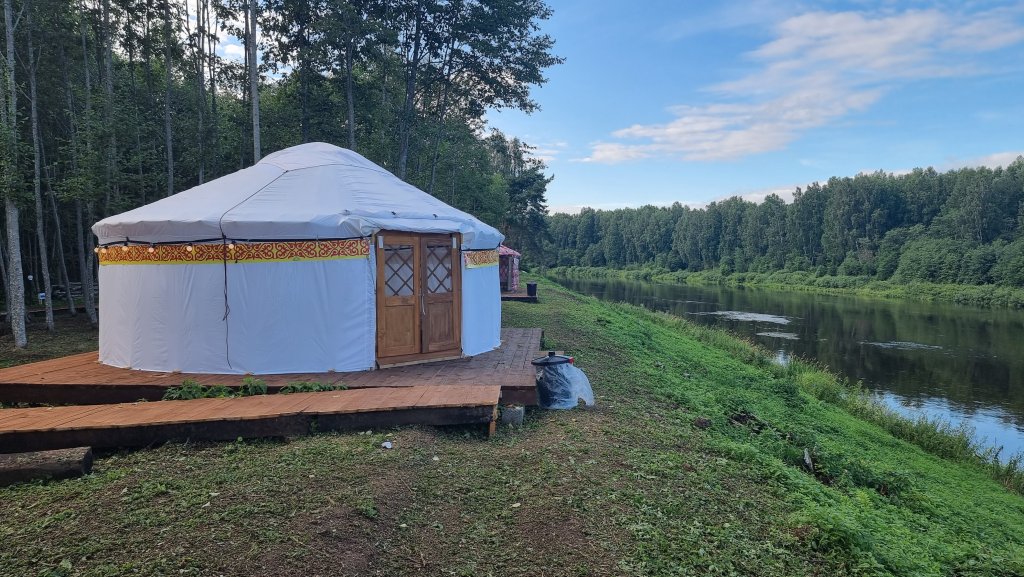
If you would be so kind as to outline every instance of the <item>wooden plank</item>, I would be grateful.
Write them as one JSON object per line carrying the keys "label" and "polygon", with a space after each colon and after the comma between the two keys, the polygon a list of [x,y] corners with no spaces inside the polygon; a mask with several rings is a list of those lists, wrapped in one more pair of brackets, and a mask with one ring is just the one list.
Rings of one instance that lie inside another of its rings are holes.
{"label": "wooden plank", "polygon": [[17,382],[22,379],[31,379],[50,371],[61,370],[67,367],[83,365],[82,358],[89,358],[89,362],[98,362],[98,357],[96,352],[90,352],[39,362],[26,364],[0,370],[0,380],[13,382]]}
{"label": "wooden plank", "polygon": [[7,431],[30,429],[37,430],[49,430],[54,429],[65,423],[88,415],[94,412],[102,410],[103,405],[91,405],[87,406],[57,407],[47,407],[36,409],[4,409],[5,417],[0,423],[0,432]]}
{"label": "wooden plank", "polygon": [[0,452],[49,449],[85,444],[102,447],[137,446],[179,438],[226,439],[241,437],[304,434],[314,421],[326,428],[342,428],[370,423],[375,425],[420,423],[425,424],[490,423],[501,393],[500,387],[462,386],[413,386],[295,394],[105,405],[0,410]]}
{"label": "wooden plank", "polygon": [[467,385],[469,386],[453,386],[432,388],[424,398],[423,405],[434,407],[450,407],[488,405],[492,399],[496,399],[501,393],[500,387],[496,386],[487,387],[483,386]]}

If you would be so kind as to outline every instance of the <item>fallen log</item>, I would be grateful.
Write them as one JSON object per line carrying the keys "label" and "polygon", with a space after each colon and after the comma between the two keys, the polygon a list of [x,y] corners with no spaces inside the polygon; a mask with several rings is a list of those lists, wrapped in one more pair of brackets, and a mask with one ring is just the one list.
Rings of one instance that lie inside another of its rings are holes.
{"label": "fallen log", "polygon": [[0,486],[39,479],[62,479],[78,477],[91,472],[93,461],[93,455],[90,447],[73,448],[23,453],[0,454]]}

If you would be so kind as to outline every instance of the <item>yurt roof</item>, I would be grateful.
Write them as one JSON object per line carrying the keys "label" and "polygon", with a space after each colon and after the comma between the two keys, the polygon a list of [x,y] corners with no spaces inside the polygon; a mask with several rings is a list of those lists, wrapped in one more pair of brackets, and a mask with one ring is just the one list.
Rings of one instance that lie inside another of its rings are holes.
{"label": "yurt roof", "polygon": [[100,220],[92,229],[102,244],[130,241],[134,243],[195,242],[225,238],[236,240],[286,240],[366,237],[380,230],[450,233],[462,232],[464,249],[495,249],[504,238],[497,230],[472,216],[448,205],[402,180],[355,152],[325,143],[309,143],[277,151],[250,167],[132,210]]}
{"label": "yurt roof", "polygon": [[510,256],[521,257],[521,254],[519,252],[504,245],[499,245],[498,250],[499,256]]}

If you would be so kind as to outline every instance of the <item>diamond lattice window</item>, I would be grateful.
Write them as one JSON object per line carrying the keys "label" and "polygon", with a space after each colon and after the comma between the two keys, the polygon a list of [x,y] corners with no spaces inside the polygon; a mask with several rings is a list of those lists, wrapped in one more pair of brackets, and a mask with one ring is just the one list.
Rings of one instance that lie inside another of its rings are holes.
{"label": "diamond lattice window", "polygon": [[452,290],[452,264],[451,253],[452,249],[450,245],[428,245],[427,250],[427,263],[426,267],[427,281],[427,289],[429,294],[450,293]]}
{"label": "diamond lattice window", "polygon": [[384,248],[385,258],[385,267],[384,274],[385,278],[386,296],[409,296],[413,294],[414,275],[413,258],[414,253],[412,245],[390,245],[386,244]]}

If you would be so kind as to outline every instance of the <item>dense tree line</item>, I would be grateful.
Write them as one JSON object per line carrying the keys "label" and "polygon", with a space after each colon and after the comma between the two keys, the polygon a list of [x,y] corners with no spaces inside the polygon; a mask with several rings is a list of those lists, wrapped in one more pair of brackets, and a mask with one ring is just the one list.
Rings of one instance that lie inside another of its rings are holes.
{"label": "dense tree line", "polygon": [[[426,191],[501,228],[518,245],[534,246],[546,213],[544,164],[530,158],[529,145],[487,129],[482,118],[489,108],[535,109],[529,89],[544,82],[544,70],[561,60],[552,54],[553,40],[537,28],[551,13],[542,0],[1,0],[3,5],[0,85],[0,179],[5,215],[0,275],[16,345],[26,346],[24,305],[58,286],[83,285],[85,312],[95,324],[93,222],[253,164],[266,153],[303,142],[326,141],[352,148]],[[241,62],[217,54],[223,39],[236,38]],[[53,329],[52,298],[46,300],[48,328]]]}
{"label": "dense tree line", "polygon": [[679,204],[604,211],[585,209],[576,215],[558,214],[549,217],[550,242],[545,259],[549,266],[587,266],[621,268],[646,265],[671,270],[738,272],[812,271],[820,275],[855,275],[897,280],[980,285],[1024,286],[1024,157],[1003,168],[967,168],[940,173],[930,168],[899,175],[881,172],[833,179],[796,190],[790,204],[773,194],[760,204],[733,197],[696,210]]}

